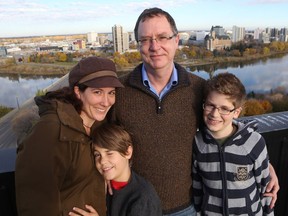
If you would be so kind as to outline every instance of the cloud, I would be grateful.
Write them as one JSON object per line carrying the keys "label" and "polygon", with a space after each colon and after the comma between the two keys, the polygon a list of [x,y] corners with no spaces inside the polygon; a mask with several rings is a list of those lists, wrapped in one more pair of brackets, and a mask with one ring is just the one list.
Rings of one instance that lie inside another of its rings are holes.
{"label": "cloud", "polygon": [[138,13],[143,11],[144,9],[153,7],[166,8],[171,8],[180,7],[189,3],[195,3],[198,1],[196,0],[178,0],[180,1],[172,0],[169,1],[165,0],[153,0],[149,1],[144,1],[140,2],[136,1],[132,1],[129,3],[127,5],[128,8]]}
{"label": "cloud", "polygon": [[46,20],[53,21],[53,20],[64,21],[84,21],[88,19],[97,19],[99,18],[123,16],[128,12],[131,13],[140,14],[145,8],[156,7],[164,8],[165,9],[179,7],[189,3],[195,3],[197,0],[182,0],[178,1],[168,0],[154,0],[138,2],[139,1],[129,1],[126,3],[122,1],[111,2],[107,1],[100,2],[94,1],[74,1],[72,0],[64,4],[61,2],[57,2],[51,1],[51,2],[27,1],[17,1],[19,0],[5,1],[0,0],[0,16],[2,21],[14,22],[18,20],[21,22],[29,21],[42,22]]}
{"label": "cloud", "polygon": [[288,1],[286,0],[252,0],[247,3],[256,4],[277,4],[281,3],[280,4],[284,3],[288,3]]}

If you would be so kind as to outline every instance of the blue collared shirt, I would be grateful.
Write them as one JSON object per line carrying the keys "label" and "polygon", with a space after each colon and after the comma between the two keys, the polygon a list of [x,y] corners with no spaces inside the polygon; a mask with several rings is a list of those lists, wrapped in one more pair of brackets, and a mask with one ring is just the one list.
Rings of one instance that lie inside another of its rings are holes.
{"label": "blue collared shirt", "polygon": [[177,69],[176,69],[174,64],[173,69],[171,77],[169,81],[162,91],[158,94],[155,89],[151,84],[148,77],[147,72],[143,63],[142,70],[142,75],[143,85],[149,88],[150,90],[151,91],[158,96],[160,100],[163,98],[163,97],[172,87],[177,85],[178,83],[178,76]]}

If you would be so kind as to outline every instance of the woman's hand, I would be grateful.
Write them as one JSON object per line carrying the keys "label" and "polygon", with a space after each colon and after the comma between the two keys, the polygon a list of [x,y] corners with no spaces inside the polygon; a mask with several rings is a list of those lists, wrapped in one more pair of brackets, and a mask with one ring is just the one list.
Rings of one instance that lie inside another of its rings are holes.
{"label": "woman's hand", "polygon": [[74,212],[69,212],[69,216],[99,216],[99,215],[95,209],[91,206],[89,205],[85,205],[85,208],[89,211],[86,211],[82,209],[75,207],[73,209]]}

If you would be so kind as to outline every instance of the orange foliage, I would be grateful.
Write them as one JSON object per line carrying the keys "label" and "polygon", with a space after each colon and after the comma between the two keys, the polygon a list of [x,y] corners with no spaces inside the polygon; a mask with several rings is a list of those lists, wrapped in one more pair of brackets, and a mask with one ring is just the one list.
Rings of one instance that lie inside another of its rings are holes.
{"label": "orange foliage", "polygon": [[268,100],[264,100],[260,101],[260,103],[261,105],[265,111],[265,113],[273,112],[272,111],[273,108],[271,104]]}
{"label": "orange foliage", "polygon": [[243,111],[244,116],[247,116],[260,115],[265,113],[265,111],[261,104],[258,100],[254,99],[250,99],[246,101],[245,106],[244,113]]}

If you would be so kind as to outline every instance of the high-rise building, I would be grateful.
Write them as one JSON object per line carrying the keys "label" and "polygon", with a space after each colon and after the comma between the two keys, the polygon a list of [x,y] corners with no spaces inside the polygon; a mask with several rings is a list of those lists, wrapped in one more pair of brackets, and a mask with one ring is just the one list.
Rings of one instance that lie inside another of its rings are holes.
{"label": "high-rise building", "polygon": [[281,28],[279,32],[279,41],[286,42],[288,41],[288,28]]}
{"label": "high-rise building", "polygon": [[212,26],[211,31],[214,31],[216,36],[220,36],[225,35],[225,29],[221,26]]}
{"label": "high-rise building", "polygon": [[88,43],[96,43],[94,42],[99,43],[99,40],[98,33],[94,32],[90,32],[88,33],[87,34],[87,39]]}
{"label": "high-rise building", "polygon": [[255,40],[259,40],[260,36],[260,34],[264,31],[259,28],[258,28],[254,30],[254,38]]}
{"label": "high-rise building", "polygon": [[136,41],[134,32],[128,32],[129,36],[129,41],[131,42],[132,41]]}
{"label": "high-rise building", "polygon": [[245,29],[246,28],[242,27],[233,26],[232,31],[232,41],[233,43],[243,40],[245,36]]}
{"label": "high-rise building", "polygon": [[209,34],[209,32],[205,31],[197,31],[196,34],[196,41],[204,41],[205,37],[205,36]]}
{"label": "high-rise building", "polygon": [[86,44],[84,40],[76,39],[78,40],[73,41],[72,49],[75,50],[86,49]]}
{"label": "high-rise building", "polygon": [[2,46],[1,48],[0,46],[0,57],[3,57],[7,55],[7,51],[6,47]]}
{"label": "high-rise building", "polygon": [[277,38],[279,35],[279,30],[277,28],[273,28],[271,29],[271,33],[270,37]]}
{"label": "high-rise building", "polygon": [[271,34],[267,33],[267,31],[262,31],[264,32],[260,33],[259,37],[259,41],[266,44],[270,43],[270,35]]}
{"label": "high-rise building", "polygon": [[127,32],[123,32],[123,52],[130,50],[129,49],[129,33]]}
{"label": "high-rise building", "polygon": [[271,28],[267,27],[265,30],[266,33],[270,35],[269,36],[271,35]]}
{"label": "high-rise building", "polygon": [[129,34],[125,32],[123,32],[123,30],[122,26],[118,25],[114,25],[112,28],[113,41],[114,45],[114,52],[124,53],[125,51],[129,50]]}
{"label": "high-rise building", "polygon": [[[215,30],[215,27],[212,26],[212,27],[209,34],[206,35],[204,39],[204,43],[207,49],[211,51],[217,50],[221,50],[226,48],[231,47],[232,43],[230,38],[228,35],[216,34]],[[216,29],[220,29],[218,28],[216,28]]]}

